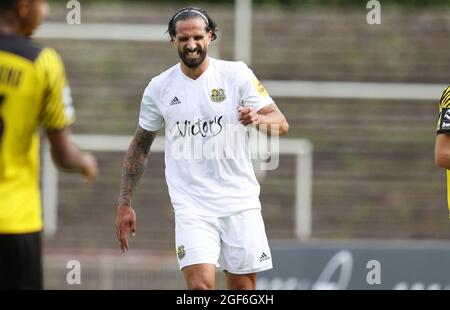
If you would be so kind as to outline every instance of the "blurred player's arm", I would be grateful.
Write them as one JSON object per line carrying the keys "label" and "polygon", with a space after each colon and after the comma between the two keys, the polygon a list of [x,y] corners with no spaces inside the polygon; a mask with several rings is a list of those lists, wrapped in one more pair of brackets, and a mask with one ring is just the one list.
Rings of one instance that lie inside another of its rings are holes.
{"label": "blurred player's arm", "polygon": [[[274,102],[264,107],[257,112],[253,108],[249,107],[238,107],[239,117],[239,121],[245,126],[250,125],[254,125],[260,130],[264,131],[266,134],[271,135],[273,130],[278,129],[278,135],[286,135],[289,129],[288,123],[285,117]],[[265,125],[267,126],[260,126]]]}
{"label": "blurred player's arm", "polygon": [[36,67],[43,79],[45,90],[40,117],[40,123],[45,130],[51,145],[51,152],[53,160],[58,167],[67,171],[78,172],[85,176],[86,179],[91,182],[95,181],[97,174],[97,164],[93,155],[87,152],[82,151],[74,144],[70,140],[70,126],[74,121],[74,111],[70,89],[66,76],[64,66],[60,57],[56,51],[47,47],[41,53],[36,61]]}
{"label": "blurred player's arm", "polygon": [[118,201],[116,220],[116,234],[122,251],[128,250],[128,233],[130,232],[133,237],[136,231],[136,216],[134,211],[131,206],[131,197],[139,181],[145,170],[151,145],[155,138],[157,133],[156,131],[148,131],[138,126],[133,139],[131,142],[123,162],[120,195]]}
{"label": "blurred player's arm", "polygon": [[435,151],[435,161],[437,166],[450,170],[450,135],[442,133],[436,136]]}
{"label": "blurred player's arm", "polygon": [[68,128],[57,130],[47,130],[47,136],[51,146],[51,152],[54,163],[60,168],[65,170],[82,173],[87,180],[91,182],[95,181],[97,174],[97,165],[95,157],[90,153],[81,151],[77,146],[70,141],[70,132]]}

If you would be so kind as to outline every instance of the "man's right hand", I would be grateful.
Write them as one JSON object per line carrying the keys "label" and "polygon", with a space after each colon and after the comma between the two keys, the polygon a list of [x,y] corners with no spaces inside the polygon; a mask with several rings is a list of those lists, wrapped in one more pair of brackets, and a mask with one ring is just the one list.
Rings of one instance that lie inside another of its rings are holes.
{"label": "man's right hand", "polygon": [[51,145],[51,152],[54,162],[57,166],[65,171],[81,173],[85,177],[88,182],[95,182],[98,172],[98,168],[96,159],[90,152],[82,151],[70,140],[70,129],[66,127],[66,128],[59,130],[47,130],[47,136]]}
{"label": "man's right hand", "polygon": [[117,207],[116,222],[116,234],[121,250],[124,252],[129,249],[128,239],[128,235],[130,232],[132,236],[135,236],[136,230],[136,215],[134,210],[128,205],[120,205]]}
{"label": "man's right hand", "polygon": [[94,182],[96,179],[98,172],[98,168],[96,159],[91,153],[87,152],[83,152],[81,156],[83,161],[82,173],[85,178],[88,182]]}

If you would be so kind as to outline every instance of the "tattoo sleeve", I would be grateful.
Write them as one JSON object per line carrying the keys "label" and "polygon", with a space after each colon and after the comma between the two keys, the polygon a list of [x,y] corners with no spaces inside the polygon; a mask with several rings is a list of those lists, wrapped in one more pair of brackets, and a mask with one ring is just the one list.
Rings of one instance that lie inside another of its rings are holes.
{"label": "tattoo sleeve", "polygon": [[150,147],[153,141],[156,136],[157,132],[149,131],[145,130],[138,126],[133,139],[124,158],[122,172],[120,194],[118,201],[119,205],[130,205],[131,197],[138,182],[145,170],[148,158]]}

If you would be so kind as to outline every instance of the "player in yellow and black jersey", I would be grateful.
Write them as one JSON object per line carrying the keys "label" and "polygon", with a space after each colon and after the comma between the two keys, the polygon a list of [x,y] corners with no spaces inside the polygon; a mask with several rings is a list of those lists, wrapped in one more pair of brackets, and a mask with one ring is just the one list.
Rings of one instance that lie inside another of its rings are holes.
{"label": "player in yellow and black jersey", "polygon": [[440,99],[439,108],[439,114],[437,124],[437,133],[435,149],[435,160],[437,165],[441,167],[446,169],[447,179],[447,202],[449,210],[449,219],[450,217],[450,86],[444,90]]}
{"label": "player in yellow and black jersey", "polygon": [[69,141],[70,133],[68,127],[74,120],[74,112],[63,65],[59,56],[53,49],[37,47],[28,39],[45,14],[47,4],[45,0],[1,0],[0,5],[0,289],[39,289],[43,287],[42,278],[40,234],[42,229],[41,202],[39,186],[39,127],[44,128],[50,142],[54,161],[60,167],[81,173],[90,181],[96,180],[97,166],[95,159],[91,154],[81,151]]}

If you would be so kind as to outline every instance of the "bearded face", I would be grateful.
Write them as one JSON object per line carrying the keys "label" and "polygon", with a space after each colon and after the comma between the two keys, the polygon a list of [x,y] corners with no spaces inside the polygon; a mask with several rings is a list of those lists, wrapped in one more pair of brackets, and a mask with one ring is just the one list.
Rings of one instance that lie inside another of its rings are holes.
{"label": "bearded face", "polygon": [[190,19],[178,21],[176,25],[176,35],[174,39],[174,44],[178,51],[178,54],[182,62],[189,68],[195,68],[202,64],[208,53],[208,46],[211,41],[211,34],[205,31],[206,25],[204,19],[200,18],[194,18]]}

